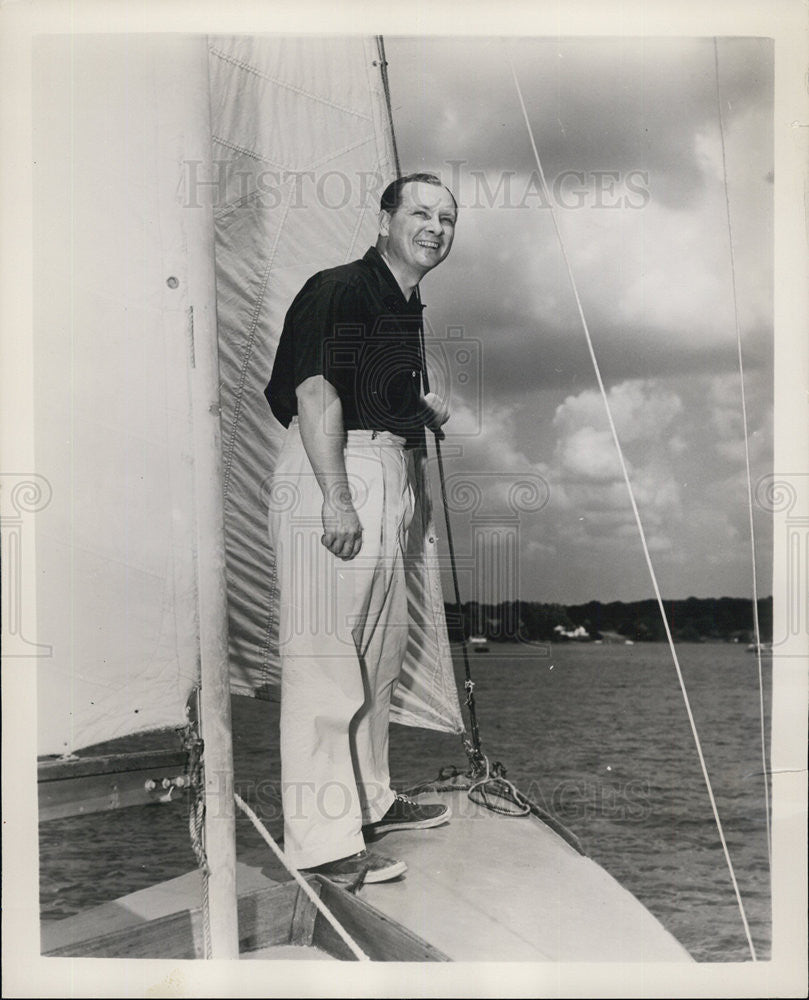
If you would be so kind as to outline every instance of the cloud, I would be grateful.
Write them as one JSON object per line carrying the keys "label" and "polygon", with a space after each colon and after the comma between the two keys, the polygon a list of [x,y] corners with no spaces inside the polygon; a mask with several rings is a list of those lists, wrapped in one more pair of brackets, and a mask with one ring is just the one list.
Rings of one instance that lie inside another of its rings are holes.
{"label": "cloud", "polygon": [[[531,151],[509,63],[512,58],[548,177],[569,169],[644,169],[659,177],[659,198],[677,208],[699,195],[704,170],[689,136],[718,127],[713,42],[709,39],[589,39],[527,38],[504,44],[500,39],[388,39],[393,110],[405,169],[442,168],[451,174],[450,162],[463,162],[467,169],[519,170]],[[724,39],[720,45],[720,93],[729,130],[733,127],[739,108],[770,105],[772,92],[772,43],[762,39],[741,39],[738,45]]]}
{"label": "cloud", "polygon": [[[571,543],[596,548],[614,544],[617,539],[638,534],[635,518],[601,395],[590,389],[568,398],[557,408],[553,421],[557,439],[550,471],[553,501],[560,516],[560,530]],[[669,447],[670,429],[683,413],[683,402],[677,394],[655,380],[629,380],[611,388],[606,396],[624,455],[630,482],[651,549],[665,552],[673,547],[668,529],[682,517],[681,495],[672,460],[681,450],[679,440],[674,450]]]}
{"label": "cloud", "polygon": [[[491,407],[482,415],[461,401],[455,401],[450,421],[446,425],[447,440],[442,449],[451,502],[450,507],[459,514],[459,522],[481,514],[510,519],[524,507],[523,513],[537,512],[544,504],[548,496],[547,464],[532,461],[515,444],[515,410],[511,407],[502,405]],[[464,489],[468,486],[473,490],[477,499],[473,509]],[[459,491],[457,501],[452,500],[453,489]]]}
{"label": "cloud", "polygon": [[[581,204],[557,213],[604,377],[610,382],[687,372],[724,372],[735,366],[734,302],[711,40],[530,39],[511,45],[551,187],[567,171],[581,171]],[[592,381],[592,367],[557,237],[533,178],[536,169],[501,41],[414,39],[395,42],[399,76],[391,85],[407,94],[411,76],[426,81],[395,115],[406,167],[440,167],[462,201],[455,246],[448,262],[425,282],[428,316],[436,328],[458,325],[483,345],[487,384],[494,395],[516,398],[544,386],[582,387]],[[765,40],[720,41],[720,95],[723,102],[739,316],[751,366],[768,365],[772,323],[772,272],[768,246],[772,231],[772,187],[767,177],[772,165],[771,48]],[[647,195],[636,208],[627,206],[627,181],[637,171],[644,172]],[[599,171],[617,172],[614,197],[610,191]]]}
{"label": "cloud", "polygon": [[[653,380],[630,380],[612,387],[607,394],[607,400],[619,439],[624,443],[639,441],[652,442],[664,438],[672,422],[681,414],[683,407],[680,397],[661,383]],[[557,410],[554,419],[554,425],[563,436],[579,429],[608,426],[604,400],[600,393],[589,390],[574,396],[569,396]]]}
{"label": "cloud", "polygon": [[578,479],[613,480],[620,471],[617,455],[614,450],[612,437],[609,431],[597,430],[590,426],[584,426],[568,435],[561,449],[560,463],[565,473],[571,474]]}
{"label": "cloud", "polygon": [[[542,422],[544,460],[531,459],[517,443],[517,428],[523,410],[500,403],[479,413],[461,403],[455,407],[445,447],[448,484],[471,483],[480,491],[476,509],[452,513],[456,544],[467,569],[462,581],[462,594],[492,595],[497,588],[474,577],[474,530],[517,532],[516,583],[509,584],[527,599],[635,599],[649,594],[650,584],[636,523],[599,392],[589,389],[564,396]],[[739,436],[738,375],[702,375],[696,378],[624,380],[608,389],[608,399],[625,456],[648,547],[663,590],[669,595],[744,593],[750,582],[750,557],[746,475]],[[748,401],[754,481],[771,468],[771,408],[766,374],[748,376]],[[514,515],[512,485],[519,479],[547,485],[547,504]],[[765,560],[770,529],[757,514],[760,558]]]}
{"label": "cloud", "polygon": [[[707,396],[707,403],[710,413],[709,426],[714,433],[714,447],[717,454],[728,463],[740,470],[744,470],[746,461],[745,436],[741,385],[738,372],[713,377],[710,381]],[[752,468],[770,465],[772,458],[773,419],[768,390],[759,378],[745,378],[745,401],[748,423],[747,431],[748,435],[747,448]]]}
{"label": "cloud", "polygon": [[[668,596],[744,593],[749,585],[748,517],[725,181],[727,175],[754,481],[772,468],[772,43],[765,39],[719,39],[719,79],[727,168],[722,165],[713,46],[711,39],[553,39],[514,40],[512,52],[547,175],[552,186],[564,171],[584,171],[581,205],[559,208],[558,217],[661,585]],[[462,203],[453,255],[422,283],[429,322],[438,339],[457,326],[480,353],[480,379],[452,386],[453,416],[445,449],[448,474],[478,475],[487,516],[509,518],[509,481],[520,474],[545,478],[551,495],[545,507],[518,516],[522,596],[547,600],[626,599],[648,596],[650,587],[632,512],[552,219],[537,193],[532,154],[502,42],[494,39],[387,39],[395,120],[404,170],[437,167],[453,185]],[[598,205],[597,171],[618,171],[614,193],[625,195],[630,171],[643,171],[649,195],[639,207]],[[470,540],[471,514],[455,514],[461,545]]]}

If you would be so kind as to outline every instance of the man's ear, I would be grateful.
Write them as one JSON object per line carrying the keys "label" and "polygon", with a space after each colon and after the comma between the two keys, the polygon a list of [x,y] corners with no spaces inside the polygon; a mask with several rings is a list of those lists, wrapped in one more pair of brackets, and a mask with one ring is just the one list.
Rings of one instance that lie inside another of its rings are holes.
{"label": "man's ear", "polygon": [[389,234],[389,229],[391,214],[386,209],[381,209],[379,213],[378,224],[379,235],[387,237]]}

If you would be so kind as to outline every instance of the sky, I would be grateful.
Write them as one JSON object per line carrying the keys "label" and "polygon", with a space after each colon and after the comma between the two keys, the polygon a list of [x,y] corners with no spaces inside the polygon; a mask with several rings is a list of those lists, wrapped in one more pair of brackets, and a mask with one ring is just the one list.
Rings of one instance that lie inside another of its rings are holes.
{"label": "sky", "polygon": [[[663,598],[751,596],[753,577],[730,235],[732,240],[753,485],[772,470],[772,300],[772,42],[753,38],[719,38],[717,67],[712,39],[475,39],[385,37],[393,117],[402,171],[433,170],[450,186],[461,204],[454,245],[449,258],[421,282],[434,387],[448,397],[452,413],[443,446],[463,600],[626,601],[654,596],[651,580],[552,216],[553,207],[588,326]],[[771,531],[767,514],[754,507],[758,594],[771,594]],[[542,187],[510,65],[517,75],[548,187]]]}

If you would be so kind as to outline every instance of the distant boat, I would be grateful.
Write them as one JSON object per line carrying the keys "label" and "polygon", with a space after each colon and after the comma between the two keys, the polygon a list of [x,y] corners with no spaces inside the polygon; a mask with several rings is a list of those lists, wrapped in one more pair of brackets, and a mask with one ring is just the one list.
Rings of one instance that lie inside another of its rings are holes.
{"label": "distant boat", "polygon": [[472,636],[469,641],[472,646],[475,653],[488,653],[489,649],[486,637],[482,636]]}
{"label": "distant boat", "polygon": [[746,648],[747,653],[757,653],[768,654],[772,653],[773,647],[772,642],[763,642],[759,644],[752,642]]}

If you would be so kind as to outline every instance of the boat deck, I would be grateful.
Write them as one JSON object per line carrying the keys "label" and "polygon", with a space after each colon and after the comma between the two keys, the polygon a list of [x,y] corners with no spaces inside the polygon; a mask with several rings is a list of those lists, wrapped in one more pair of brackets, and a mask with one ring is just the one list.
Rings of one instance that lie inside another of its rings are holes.
{"label": "boat deck", "polygon": [[[632,962],[691,961],[687,952],[642,904],[593,861],[577,852],[535,816],[503,817],[472,802],[463,790],[424,795],[423,799],[446,801],[452,810],[452,821],[427,831],[394,831],[373,841],[372,849],[408,862],[408,874],[393,882],[363,886],[356,898],[394,922],[453,961],[609,961]],[[192,872],[67,919],[42,925],[42,952],[53,951],[99,935],[122,935],[148,922],[201,906],[201,876]],[[237,889],[240,897],[277,889],[291,878],[269,851],[251,851],[237,863]],[[329,958],[300,947],[288,946],[253,950],[242,957],[254,959]]]}
{"label": "boat deck", "polygon": [[407,861],[408,874],[395,883],[369,885],[362,889],[363,899],[428,941],[456,961],[504,960],[527,961],[690,961],[688,953],[637,900],[597,864],[574,849],[535,816],[511,817],[499,815],[472,802],[464,792],[439,793],[452,809],[453,819],[443,826],[419,832],[395,831],[377,839],[372,846],[381,853]]}

